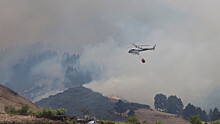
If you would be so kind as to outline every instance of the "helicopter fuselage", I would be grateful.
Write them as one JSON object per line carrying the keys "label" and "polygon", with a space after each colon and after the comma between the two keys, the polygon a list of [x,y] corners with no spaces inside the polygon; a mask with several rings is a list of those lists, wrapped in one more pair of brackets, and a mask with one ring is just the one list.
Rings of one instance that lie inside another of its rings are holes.
{"label": "helicopter fuselage", "polygon": [[154,47],[150,48],[142,48],[136,45],[134,46],[137,48],[133,48],[128,51],[128,53],[130,53],[134,55],[139,55],[139,52],[144,51],[151,50],[155,50],[156,45],[155,43]]}
{"label": "helicopter fuselage", "polygon": [[131,49],[127,52],[134,55],[139,55],[139,52],[141,52],[137,49]]}

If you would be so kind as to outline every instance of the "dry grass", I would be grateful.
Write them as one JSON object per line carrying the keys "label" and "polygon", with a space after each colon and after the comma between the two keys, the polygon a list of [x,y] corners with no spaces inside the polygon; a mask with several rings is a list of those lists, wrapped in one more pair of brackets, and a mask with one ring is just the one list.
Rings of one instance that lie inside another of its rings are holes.
{"label": "dry grass", "polygon": [[60,121],[55,121],[47,119],[37,118],[29,116],[27,116],[15,115],[11,116],[7,114],[0,114],[0,124],[12,124],[12,123],[16,124],[14,123],[18,124],[16,123],[23,124],[60,124],[65,123]]}
{"label": "dry grass", "polygon": [[157,121],[162,121],[163,124],[190,124],[190,122],[185,120],[181,117],[173,114],[170,114],[166,113],[153,110],[145,109],[139,109],[135,111],[135,115],[138,117],[141,122],[146,122],[152,124],[153,124]]}

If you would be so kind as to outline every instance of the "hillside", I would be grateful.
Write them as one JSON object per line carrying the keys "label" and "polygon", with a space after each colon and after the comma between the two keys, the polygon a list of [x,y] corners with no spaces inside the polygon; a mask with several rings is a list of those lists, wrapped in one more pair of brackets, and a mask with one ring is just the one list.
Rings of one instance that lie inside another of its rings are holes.
{"label": "hillside", "polygon": [[[117,115],[114,111],[115,102],[112,102],[109,98],[102,95],[100,93],[94,92],[91,90],[82,86],[78,86],[78,87],[68,89],[62,93],[59,93],[48,98],[43,99],[38,102],[36,102],[37,105],[48,108],[50,107],[53,109],[62,108],[67,109],[67,114],[68,114],[79,117],[83,117],[82,110],[87,109],[88,109],[92,116],[96,117],[97,119],[106,120],[122,120],[118,113]],[[126,102],[125,105],[126,109],[130,110],[131,109],[136,110],[134,109],[143,108],[150,108],[150,106],[136,103],[132,103]]]}
{"label": "hillside", "polygon": [[7,114],[0,114],[0,124],[65,124],[65,122],[59,121],[49,120],[51,119],[39,118],[32,117],[29,115],[30,116],[16,115],[11,116]]}
{"label": "hillside", "polygon": [[[67,114],[73,115],[79,117],[83,117],[81,110],[86,109],[90,111],[91,115],[101,120],[107,120],[122,121],[122,118],[119,117],[119,114],[115,113],[114,107],[116,102],[111,102],[113,101],[108,98],[103,96],[99,93],[93,91],[82,86],[78,86],[80,87],[71,88],[67,90],[62,93],[59,93],[48,98],[42,99],[41,101],[37,102],[36,103],[36,104],[47,108],[51,107],[52,109],[63,108],[68,109]],[[150,106],[146,105],[141,105],[143,104],[125,102],[125,106],[127,110],[131,109],[135,110],[135,113],[141,122],[155,123],[155,122],[160,120],[161,121],[165,124],[190,124],[189,122],[185,120],[181,117],[173,114],[169,114],[164,112],[161,112],[150,109]],[[124,112],[123,117],[127,116]]]}
{"label": "hillside", "polygon": [[[37,104],[43,107],[50,107],[54,109],[60,108],[64,108],[68,110],[68,114],[76,116],[81,117],[83,116],[81,111],[84,109],[88,109],[90,111],[91,115],[91,116],[95,116],[97,119],[106,120],[120,120],[120,117],[114,112],[114,108],[115,102],[113,102],[108,98],[103,96],[99,93],[93,92],[93,91],[82,86],[78,86],[80,87],[71,88],[67,90],[62,93],[57,94],[44,99],[36,103]],[[19,115],[11,117],[6,114],[4,114],[4,106],[7,105],[12,105],[16,107],[20,107],[24,104],[28,104],[32,109],[40,109],[40,107],[25,99],[12,90],[2,85],[0,85],[0,109],[1,115],[0,122],[5,122],[9,123],[18,122],[43,122],[47,123],[50,121],[48,120],[33,118],[32,118],[28,116],[19,116]],[[157,111],[151,110],[149,106],[136,103],[126,103],[126,107],[129,109],[138,109],[135,112],[141,122],[144,122],[153,123],[160,120],[165,124],[169,124],[173,123],[180,124],[190,124],[189,122],[176,115],[166,113]],[[139,109],[141,108],[146,108],[144,109]],[[53,123],[55,122],[50,122]]]}
{"label": "hillside", "polygon": [[68,114],[79,117],[83,117],[83,115],[81,111],[84,109],[88,109],[90,112],[92,117],[93,116],[94,116],[99,119],[108,120],[115,120],[117,117],[118,116],[114,114],[114,103],[110,102],[107,97],[102,96],[100,93],[93,92],[93,91],[82,86],[78,86],[80,87],[71,88],[67,90],[62,93],[59,93],[48,98],[43,99],[38,102],[36,102],[37,105],[48,108],[50,107],[53,109],[62,108],[67,109],[67,114]]}
{"label": "hillside", "polygon": [[19,107],[20,107],[25,104],[27,104],[31,107],[30,108],[37,110],[41,108],[40,107],[34,104],[30,101],[29,101],[22,97],[12,90],[2,85],[0,85],[0,113],[5,113],[4,109],[5,105],[12,105],[18,108]]}
{"label": "hillside", "polygon": [[163,124],[190,124],[190,122],[185,120],[181,117],[173,114],[170,114],[166,113],[153,110],[145,109],[137,109],[139,110],[135,110],[135,113],[141,122],[154,123],[157,121],[160,121],[158,120],[162,121]]}

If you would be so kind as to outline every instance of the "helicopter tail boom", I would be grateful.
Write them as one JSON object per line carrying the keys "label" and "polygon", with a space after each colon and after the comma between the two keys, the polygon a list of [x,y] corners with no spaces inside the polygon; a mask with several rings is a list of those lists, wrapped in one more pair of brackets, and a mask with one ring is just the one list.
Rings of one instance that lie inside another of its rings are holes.
{"label": "helicopter tail boom", "polygon": [[155,50],[156,45],[156,43],[152,49],[153,50]]}

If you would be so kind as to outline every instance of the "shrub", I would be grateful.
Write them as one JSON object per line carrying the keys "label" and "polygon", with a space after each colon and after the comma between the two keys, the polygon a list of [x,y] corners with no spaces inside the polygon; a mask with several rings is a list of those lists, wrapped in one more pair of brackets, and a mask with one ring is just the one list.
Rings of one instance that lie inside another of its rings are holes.
{"label": "shrub", "polygon": [[76,124],[76,120],[72,120],[70,121],[68,120],[64,121],[68,124]]}
{"label": "shrub", "polygon": [[15,114],[24,115],[28,115],[29,113],[29,107],[30,109],[29,105],[25,104],[27,105],[22,105],[22,107],[18,109],[17,110],[14,106],[8,105],[5,106],[5,112],[8,114],[14,115]]}
{"label": "shrub", "polygon": [[196,116],[191,116],[190,119],[191,124],[203,124],[199,117],[199,115],[194,115]]}
{"label": "shrub", "polygon": [[25,104],[27,105],[22,105],[22,107],[16,111],[18,112],[16,113],[19,113],[21,115],[28,115],[29,113],[29,107],[30,109],[29,105]]}
{"label": "shrub", "polygon": [[137,124],[139,124],[140,123],[137,117],[137,116],[134,115],[132,116],[127,117],[127,119],[128,123]]}
{"label": "shrub", "polygon": [[43,110],[40,110],[36,112],[36,117],[39,118],[45,118],[52,119],[52,117],[56,115],[56,110],[48,109],[44,108]]}
{"label": "shrub", "polygon": [[48,109],[44,108],[43,110],[40,110],[35,113],[36,117],[39,118],[44,118],[53,119],[54,116],[59,115],[65,115],[67,111],[66,109],[60,109],[54,110],[50,108]]}
{"label": "shrub", "polygon": [[115,124],[115,122],[111,121],[105,121],[101,120],[96,122],[99,122],[97,123],[104,124]]}
{"label": "shrub", "polygon": [[220,124],[220,120],[216,120],[216,121],[211,122],[211,124]]}
{"label": "shrub", "polygon": [[163,122],[159,121],[154,124],[163,124],[161,123]]}
{"label": "shrub", "polygon": [[62,109],[57,109],[56,111],[56,115],[65,115],[67,111],[68,110],[64,109],[60,108]]}
{"label": "shrub", "polygon": [[14,106],[6,105],[5,108],[5,112],[9,114],[16,114],[16,110]]}

